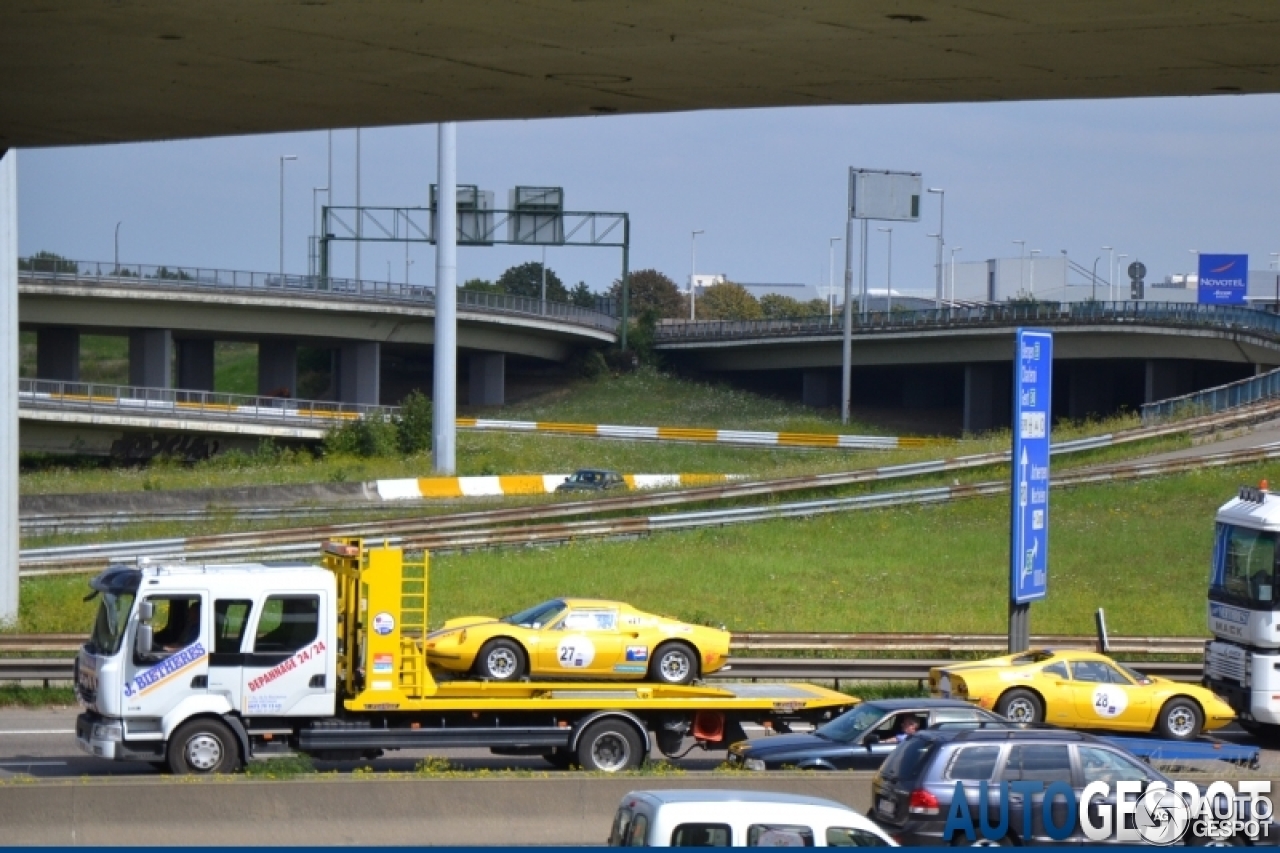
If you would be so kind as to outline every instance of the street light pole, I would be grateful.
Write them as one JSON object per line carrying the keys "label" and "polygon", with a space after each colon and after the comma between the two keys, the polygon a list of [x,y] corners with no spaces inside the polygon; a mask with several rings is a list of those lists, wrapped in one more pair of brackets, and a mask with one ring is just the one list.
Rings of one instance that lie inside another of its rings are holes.
{"label": "street light pole", "polygon": [[842,240],[842,237],[833,237],[829,239],[829,272],[828,291],[829,313],[829,321],[834,320],[834,244]]}
{"label": "street light pole", "polygon": [[546,315],[546,246],[542,246],[540,273],[540,313]]}
{"label": "street light pole", "polygon": [[690,319],[691,322],[695,321],[696,316],[695,311],[695,301],[696,253],[696,237],[701,234],[706,232],[703,230],[693,230],[691,233],[691,270],[689,287]]}
{"label": "street light pole", "polygon": [[891,314],[892,308],[892,239],[893,227],[879,227],[878,231],[887,233],[888,237],[887,277],[886,294],[886,313]]}
{"label": "street light pole", "polygon": [[1097,264],[1100,259],[1100,256],[1094,259],[1091,276],[1092,284],[1092,292],[1091,301],[1096,303],[1096,291],[1097,285],[1096,268]]}
{"label": "street light pole", "polygon": [[284,276],[284,165],[286,161],[292,161],[297,160],[297,155],[281,155],[280,160],[280,204],[279,217],[280,221],[279,232],[279,274],[282,285]]}
{"label": "street light pole", "polygon": [[119,231],[122,221],[118,221],[115,227],[114,250],[114,267],[113,276],[119,276]]}
{"label": "street light pole", "polygon": [[1013,243],[1019,245],[1020,249],[1019,254],[1019,285],[1018,292],[1022,292],[1025,275],[1024,255],[1025,251],[1025,240],[1014,240]]}
{"label": "street light pole", "polygon": [[927,192],[938,194],[940,198],[940,214],[936,261],[937,271],[935,307],[940,310],[942,297],[942,276],[943,248],[945,244],[945,190],[941,188],[928,188]]}
{"label": "street light pole", "polygon": [[1103,246],[1102,249],[1110,252],[1108,271],[1109,275],[1108,284],[1108,293],[1110,302],[1115,302],[1114,285],[1114,278],[1115,274],[1114,263],[1114,248],[1110,246]]}
{"label": "street light pole", "polygon": [[963,250],[963,247],[954,247],[950,249],[951,255],[951,275],[949,300],[954,308],[955,297],[954,295],[955,279],[955,254]]}

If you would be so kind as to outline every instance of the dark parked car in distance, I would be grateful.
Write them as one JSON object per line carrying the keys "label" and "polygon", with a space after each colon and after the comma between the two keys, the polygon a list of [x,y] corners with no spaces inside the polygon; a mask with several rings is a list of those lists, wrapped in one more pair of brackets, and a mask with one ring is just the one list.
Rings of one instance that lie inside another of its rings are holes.
{"label": "dark parked car in distance", "polygon": [[750,770],[805,769],[824,770],[869,769],[877,767],[899,746],[893,737],[899,733],[908,718],[914,719],[921,730],[944,724],[955,725],[1003,722],[1003,718],[963,700],[912,698],[869,701],[861,704],[809,733],[784,734],[743,741],[731,745],[727,760],[730,765]]}
{"label": "dark parked car in distance", "polygon": [[627,481],[616,471],[597,469],[580,469],[570,476],[556,488],[556,492],[593,491],[601,491],[615,489],[627,489]]}

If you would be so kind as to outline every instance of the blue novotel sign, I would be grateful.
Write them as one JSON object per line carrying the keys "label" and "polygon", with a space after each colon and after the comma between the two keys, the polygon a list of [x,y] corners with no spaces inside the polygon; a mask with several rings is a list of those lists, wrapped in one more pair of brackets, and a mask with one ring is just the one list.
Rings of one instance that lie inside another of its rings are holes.
{"label": "blue novotel sign", "polygon": [[1248,284],[1248,255],[1200,254],[1199,258],[1198,279],[1198,303],[1203,304],[1245,304]]}
{"label": "blue novotel sign", "polygon": [[1015,356],[1012,462],[1010,596],[1015,605],[1045,598],[1047,592],[1048,499],[1049,485],[1053,337],[1051,332],[1041,330],[1017,329]]}

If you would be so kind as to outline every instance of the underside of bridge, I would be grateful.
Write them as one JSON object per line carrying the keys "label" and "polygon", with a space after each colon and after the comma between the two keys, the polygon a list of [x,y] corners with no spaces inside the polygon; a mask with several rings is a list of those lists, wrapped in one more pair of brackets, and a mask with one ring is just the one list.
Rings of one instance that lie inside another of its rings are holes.
{"label": "underside of bridge", "polygon": [[1071,2],[904,0],[819,0],[802,4],[761,0],[708,0],[694,4],[672,0],[513,0],[371,3],[354,0],[299,0],[295,2],[164,0],[77,1],[11,0],[0,5],[0,149],[429,122],[600,115],[793,105],[882,104],[1259,93],[1280,90],[1280,5],[1268,0],[1075,0]]}

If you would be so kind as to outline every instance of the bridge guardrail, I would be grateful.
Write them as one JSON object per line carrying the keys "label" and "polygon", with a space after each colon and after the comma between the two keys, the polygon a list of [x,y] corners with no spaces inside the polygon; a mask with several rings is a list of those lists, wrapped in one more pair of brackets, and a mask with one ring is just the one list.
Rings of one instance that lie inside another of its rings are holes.
{"label": "bridge guardrail", "polygon": [[[954,307],[909,311],[874,312],[853,315],[853,331],[857,334],[969,327],[1001,327],[1023,323],[1056,326],[1102,323],[1127,324],[1144,321],[1184,327],[1210,327],[1252,331],[1274,338],[1280,338],[1280,315],[1252,309],[1187,303],[1133,302],[1098,302],[1014,304]],[[670,343],[772,336],[817,336],[839,334],[842,330],[841,318],[818,317],[786,320],[713,321],[664,323],[655,329],[655,343]]]}
{"label": "bridge guardrail", "polygon": [[[319,298],[345,297],[435,306],[435,287],[382,281],[205,268],[142,264],[121,264],[118,268],[114,263],[40,258],[19,258],[19,280],[103,284],[118,286],[249,291]],[[457,307],[488,313],[546,317],[611,332],[617,331],[619,320],[613,316],[573,304],[508,295],[458,289]]]}

